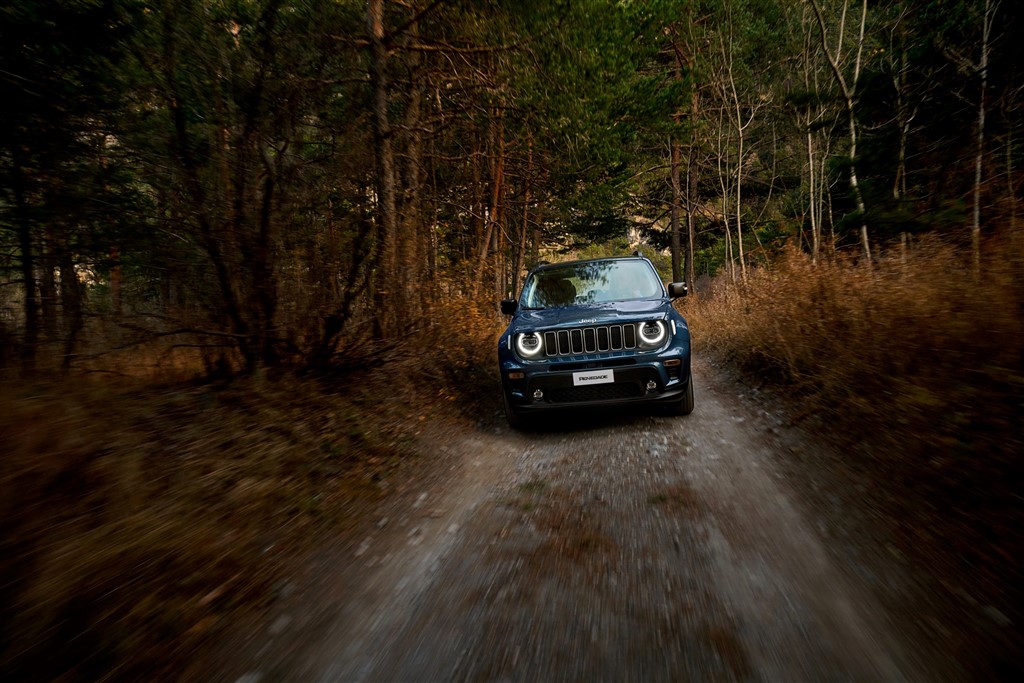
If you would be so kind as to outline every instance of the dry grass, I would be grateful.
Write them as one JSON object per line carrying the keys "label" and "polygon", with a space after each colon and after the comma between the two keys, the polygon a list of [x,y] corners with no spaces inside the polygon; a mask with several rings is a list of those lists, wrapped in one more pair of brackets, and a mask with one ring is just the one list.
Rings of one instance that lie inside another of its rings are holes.
{"label": "dry grass", "polygon": [[413,362],[415,374],[436,387],[443,398],[466,414],[478,419],[501,409],[500,381],[497,365],[497,340],[507,321],[495,312],[493,303],[489,301],[482,304],[461,296],[454,296],[436,304],[431,312],[430,319],[434,322],[421,333],[416,356]]}
{"label": "dry grass", "polygon": [[[993,258],[977,283],[953,250],[938,244],[923,244],[902,260],[898,254],[877,264],[873,270],[842,263],[814,267],[804,255],[791,250],[770,270],[756,270],[746,286],[727,288],[717,296],[703,299],[687,311],[702,349],[727,358],[752,375],[787,386],[796,395],[809,398],[808,408],[830,417],[887,426],[932,427],[919,435],[935,446],[978,448],[981,437],[986,449],[1003,450],[1005,436],[1015,436],[1024,390],[1024,264],[1023,257]],[[959,443],[966,433],[972,436],[970,443]]]}
{"label": "dry grass", "polygon": [[195,661],[228,625],[269,604],[288,569],[321,535],[343,536],[395,482],[417,468],[415,436],[426,420],[442,419],[453,408],[466,414],[489,416],[499,404],[494,346],[501,321],[493,312],[451,299],[432,312],[431,319],[446,321],[421,331],[407,345],[380,352],[379,346],[354,344],[337,365],[314,376],[280,372],[199,385],[193,378],[211,373],[200,352],[164,340],[80,359],[77,374],[49,384],[0,383],[0,440],[4,462],[0,486],[0,611],[0,678],[7,680],[177,680],[182,662]]}
{"label": "dry grass", "polygon": [[338,387],[286,377],[274,381],[250,379],[219,387],[134,388],[99,382],[4,388],[0,402],[0,440],[4,445],[4,474],[0,484],[4,528],[0,543],[0,606],[4,614],[0,670],[6,680],[167,680],[230,620],[269,601],[280,572],[320,530],[345,528],[352,514],[380,497],[379,481],[391,475],[410,452],[409,428],[357,388],[339,393]]}
{"label": "dry grass", "polygon": [[838,442],[844,453],[843,465],[867,477],[873,498],[883,501],[905,551],[923,563],[947,561],[983,600],[1013,613],[1008,616],[1019,624],[1019,570],[1015,559],[1024,548],[1021,500],[1024,399],[1024,253],[1002,245],[989,245],[979,278],[952,247],[924,241],[903,257],[898,252],[881,260],[873,270],[846,262],[813,266],[805,256],[792,250],[768,269],[756,270],[746,286],[727,287],[690,304],[686,312],[700,350],[736,366],[750,379],[769,388],[794,408],[794,417]]}

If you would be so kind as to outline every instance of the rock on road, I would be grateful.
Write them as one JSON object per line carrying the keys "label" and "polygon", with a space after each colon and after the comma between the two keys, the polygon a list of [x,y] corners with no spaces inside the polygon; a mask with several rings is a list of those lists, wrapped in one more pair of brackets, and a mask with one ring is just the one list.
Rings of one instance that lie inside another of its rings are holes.
{"label": "rock on road", "polygon": [[353,597],[285,652],[269,646],[239,681],[306,680],[335,681],[892,681],[929,679],[869,592],[831,557],[812,520],[804,518],[771,456],[778,446],[765,420],[745,413],[729,393],[714,386],[712,371],[698,362],[695,366],[696,411],[684,418],[635,413],[566,418],[522,434],[501,428],[452,435],[442,444],[460,465],[446,486],[419,495],[402,521],[381,521],[379,533],[363,541],[349,559],[359,570],[346,579],[359,585]]}

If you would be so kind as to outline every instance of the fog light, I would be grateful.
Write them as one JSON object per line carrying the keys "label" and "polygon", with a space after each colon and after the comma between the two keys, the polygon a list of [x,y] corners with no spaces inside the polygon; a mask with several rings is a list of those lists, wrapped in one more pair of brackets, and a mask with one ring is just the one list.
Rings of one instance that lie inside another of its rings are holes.
{"label": "fog light", "polygon": [[534,391],[533,396],[534,400],[542,400],[544,395],[542,390],[538,389]]}
{"label": "fog light", "polygon": [[647,383],[646,388],[648,392],[651,392],[657,389],[657,384],[654,380],[649,380]]}

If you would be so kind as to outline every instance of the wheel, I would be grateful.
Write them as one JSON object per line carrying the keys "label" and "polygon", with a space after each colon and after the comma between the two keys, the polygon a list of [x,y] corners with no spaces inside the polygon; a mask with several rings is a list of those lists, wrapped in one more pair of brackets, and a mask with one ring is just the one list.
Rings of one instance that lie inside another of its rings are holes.
{"label": "wheel", "polygon": [[694,399],[693,380],[691,375],[688,382],[687,388],[682,398],[679,401],[672,403],[669,411],[671,415],[689,415],[694,410]]}
{"label": "wheel", "polygon": [[523,429],[525,425],[525,419],[512,405],[507,394],[503,389],[504,412],[508,423],[511,428],[517,430]]}

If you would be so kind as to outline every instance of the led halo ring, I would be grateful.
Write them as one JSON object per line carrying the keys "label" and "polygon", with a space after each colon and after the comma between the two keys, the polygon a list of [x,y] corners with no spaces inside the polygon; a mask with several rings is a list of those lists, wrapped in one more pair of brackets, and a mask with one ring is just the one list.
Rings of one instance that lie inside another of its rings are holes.
{"label": "led halo ring", "polygon": [[[642,323],[638,325],[638,333],[641,340],[645,345],[652,347],[660,345],[666,339],[666,327],[663,321],[657,320]],[[652,338],[645,334],[645,328],[652,324],[658,327],[658,331]]]}
{"label": "led halo ring", "polygon": [[[540,335],[535,332],[530,332],[526,333],[521,333],[516,336],[516,348],[520,355],[527,358],[534,358],[540,355],[543,350],[543,344]],[[523,342],[528,336],[536,339],[537,343],[535,348],[531,349],[525,347]]]}

